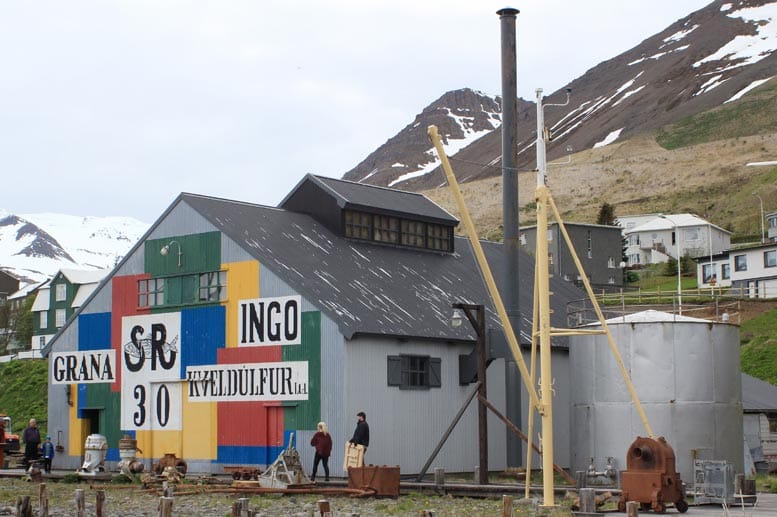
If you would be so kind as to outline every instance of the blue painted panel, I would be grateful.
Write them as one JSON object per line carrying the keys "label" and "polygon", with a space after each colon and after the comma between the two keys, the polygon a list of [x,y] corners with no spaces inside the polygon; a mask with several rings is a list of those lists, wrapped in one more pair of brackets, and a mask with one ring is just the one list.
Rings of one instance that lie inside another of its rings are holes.
{"label": "blue painted panel", "polygon": [[119,449],[117,448],[108,448],[106,454],[106,460],[109,461],[120,461],[121,459],[119,453]]}
{"label": "blue painted panel", "polygon": [[81,413],[86,405],[87,399],[87,384],[78,384],[77,387],[78,393],[77,408],[78,418],[84,418],[84,415]]}
{"label": "blue painted panel", "polygon": [[255,464],[268,465],[274,462],[284,449],[284,447],[270,446],[217,446],[217,463],[248,464]]}
{"label": "blue painted panel", "polygon": [[97,313],[80,315],[78,322],[78,348],[80,351],[91,350],[103,350],[111,348],[111,312],[105,313]]}
{"label": "blue painted panel", "polygon": [[225,306],[210,306],[201,308],[181,310],[181,378],[185,378],[186,367],[192,365],[204,365],[217,364],[217,349],[225,347]]}

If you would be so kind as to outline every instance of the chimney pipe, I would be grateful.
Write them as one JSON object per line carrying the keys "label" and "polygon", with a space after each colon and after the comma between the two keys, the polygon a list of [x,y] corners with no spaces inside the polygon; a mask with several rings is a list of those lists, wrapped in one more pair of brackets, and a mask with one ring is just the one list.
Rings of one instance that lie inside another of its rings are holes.
{"label": "chimney pipe", "polygon": [[[513,8],[504,8],[496,12],[500,16],[501,28],[502,109],[502,165],[503,217],[505,268],[502,290],[505,308],[511,324],[520,344],[519,272],[519,229],[518,176],[516,168],[517,156],[517,81],[516,58],[516,15],[520,12]],[[510,354],[507,354],[505,363],[506,387],[506,417],[521,429],[521,395],[523,389],[517,364]],[[513,433],[507,430],[507,467],[520,467],[522,463],[521,442]]]}

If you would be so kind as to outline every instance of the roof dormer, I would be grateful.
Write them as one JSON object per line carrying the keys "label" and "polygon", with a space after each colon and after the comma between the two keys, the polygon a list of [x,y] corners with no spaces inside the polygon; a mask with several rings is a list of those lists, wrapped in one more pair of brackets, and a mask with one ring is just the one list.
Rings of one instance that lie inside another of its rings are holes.
{"label": "roof dormer", "polygon": [[280,204],[279,208],[309,215],[336,234],[346,238],[372,242],[378,244],[449,253],[454,251],[454,230],[459,221],[451,214],[422,194],[322,177],[308,174]]}

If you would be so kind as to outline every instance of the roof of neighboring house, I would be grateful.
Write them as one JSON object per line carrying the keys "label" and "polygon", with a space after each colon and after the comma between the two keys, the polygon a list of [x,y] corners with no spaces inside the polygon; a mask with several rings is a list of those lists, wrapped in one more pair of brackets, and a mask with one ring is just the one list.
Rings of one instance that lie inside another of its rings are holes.
{"label": "roof of neighboring house", "polygon": [[[226,235],[339,324],[341,332],[348,338],[357,333],[439,339],[473,339],[473,332],[465,326],[452,330],[450,323],[453,302],[491,305],[468,239],[455,238],[455,253],[437,253],[349,239],[334,234],[309,216],[275,208],[183,193],[179,200],[188,204]],[[521,252],[520,261],[520,302],[522,343],[530,340],[533,293],[533,259]],[[552,278],[553,326],[566,327],[566,302],[584,297],[584,293],[570,283]],[[496,280],[503,274],[504,257],[502,244],[481,241]],[[500,326],[494,311],[489,310],[489,327]]]}
{"label": "roof of neighboring house", "polygon": [[744,412],[777,412],[777,387],[769,383],[744,373],[742,373],[742,407]]}
{"label": "roof of neighboring house", "polygon": [[98,286],[100,282],[92,282],[94,283],[82,284],[79,286],[76,294],[70,307],[76,308],[80,307],[88,298],[94,291]]}
{"label": "roof of neighboring house", "polygon": [[23,286],[16,292],[8,296],[8,300],[12,300],[25,297],[34,292],[39,288],[45,284],[49,280],[39,283],[30,283]]}
{"label": "roof of neighboring house", "polygon": [[730,234],[733,233],[709,222],[693,214],[687,213],[681,214],[666,214],[662,217],[658,215],[644,223],[624,231],[624,234],[628,234],[652,231],[671,230],[676,226],[682,228],[700,226],[711,226],[724,233]]}
{"label": "roof of neighboring house", "polygon": [[[622,230],[620,226],[614,225],[605,225],[589,223],[568,222],[564,222],[564,227],[590,227],[616,230],[619,232]],[[532,230],[536,230],[536,225],[532,225],[519,228],[521,231]],[[558,226],[558,222],[549,222],[548,225],[549,228]]]}
{"label": "roof of neighboring house", "polygon": [[67,279],[71,284],[83,285],[82,284],[98,283],[111,272],[109,269],[88,270],[68,269],[63,268],[60,271]]}
{"label": "roof of neighboring house", "polygon": [[38,291],[36,298],[31,308],[31,312],[45,311],[49,310],[50,306],[50,287],[41,287]]}

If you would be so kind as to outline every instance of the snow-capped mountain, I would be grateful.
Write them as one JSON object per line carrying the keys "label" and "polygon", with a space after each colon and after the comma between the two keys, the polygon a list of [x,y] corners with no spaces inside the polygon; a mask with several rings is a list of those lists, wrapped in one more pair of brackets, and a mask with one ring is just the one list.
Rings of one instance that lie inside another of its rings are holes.
{"label": "snow-capped mountain", "polygon": [[79,269],[100,269],[111,268],[122,258],[147,230],[149,225],[135,219],[126,217],[83,217],[48,213],[16,215],[0,210],[0,267],[20,278],[22,284],[42,282],[62,268]]}
{"label": "snow-capped mountain", "polygon": [[435,169],[440,164],[426,136],[427,127],[431,124],[437,125],[447,153],[451,155],[468,146],[483,136],[492,132],[501,126],[501,105],[499,96],[495,98],[469,88],[445,93],[416,116],[414,121],[363,160],[359,165],[344,175],[344,179],[354,181],[386,186],[395,186],[414,178],[425,175]]}
{"label": "snow-capped mountain", "polygon": [[[777,0],[716,0],[704,8],[692,13],[631,49],[594,67],[564,87],[546,97],[544,103],[564,103],[566,87],[573,88],[569,106],[545,109],[545,120],[553,138],[547,145],[548,160],[557,159],[568,153],[569,146],[575,152],[611,144],[734,101],[777,75]],[[459,110],[458,101],[476,95],[468,90],[447,93],[418,116],[416,120],[345,175],[345,179],[411,190],[423,190],[443,184],[445,178],[431,154],[431,145],[425,135],[415,135],[414,147],[405,153],[401,146],[412,132],[426,131],[428,124],[437,124],[450,145],[456,137],[459,143],[448,148],[448,154],[456,158],[455,171],[461,180],[501,175],[501,131],[482,129],[471,134],[478,139],[466,141],[457,130]],[[531,170],[535,165],[534,147],[536,122],[536,104],[519,99],[518,144],[518,169]],[[487,115],[489,121],[498,121],[497,109]],[[472,101],[463,105],[464,112],[472,113]],[[398,156],[414,156],[413,160],[402,161]]]}

